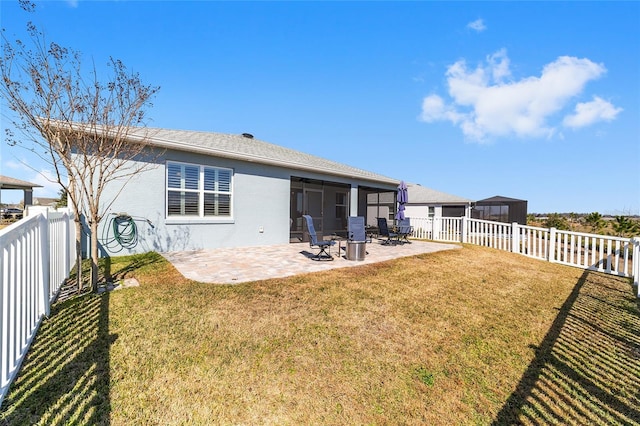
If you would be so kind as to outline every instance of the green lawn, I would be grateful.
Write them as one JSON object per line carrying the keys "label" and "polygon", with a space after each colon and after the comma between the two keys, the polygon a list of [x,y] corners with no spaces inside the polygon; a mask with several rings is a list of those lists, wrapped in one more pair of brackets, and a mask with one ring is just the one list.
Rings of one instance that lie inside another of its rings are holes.
{"label": "green lawn", "polygon": [[557,265],[489,249],[466,245],[462,250],[447,251],[357,267],[232,286],[205,284],[185,280],[157,254],[113,259],[112,272],[119,276],[137,276],[142,286],[99,295],[81,296],[56,305],[42,326],[19,375],[3,405],[0,424],[281,424],[588,424],[640,424],[640,311],[629,280]]}

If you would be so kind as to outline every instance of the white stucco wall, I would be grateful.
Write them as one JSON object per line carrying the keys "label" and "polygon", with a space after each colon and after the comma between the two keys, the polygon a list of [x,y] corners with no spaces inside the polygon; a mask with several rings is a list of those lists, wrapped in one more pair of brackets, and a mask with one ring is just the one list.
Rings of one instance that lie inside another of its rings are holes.
{"label": "white stucco wall", "polygon": [[[428,211],[428,205],[405,205],[405,217],[425,218],[429,218]],[[434,205],[435,209],[435,215],[440,218],[442,210],[440,205]]]}
{"label": "white stucco wall", "polygon": [[[113,184],[105,188],[102,205],[106,204],[116,197],[99,227],[99,238],[104,252],[113,255],[123,255],[153,251],[161,252],[247,246],[263,246],[288,243],[290,234],[290,180],[292,175],[301,177],[356,185],[370,185],[372,183],[307,172],[293,171],[277,167],[176,151],[168,151],[157,159],[156,166],[148,168],[133,178],[117,196],[121,184]],[[233,169],[232,219],[193,219],[166,217],[166,161],[171,161],[217,167]],[[134,217],[140,241],[132,248],[123,248],[113,241],[113,233],[110,228],[111,220],[120,212]],[[396,187],[387,185],[390,190]]]}
{"label": "white stucco wall", "polygon": [[[283,169],[255,164],[180,152],[169,152],[158,159],[158,165],[142,172],[129,182],[110,207],[99,229],[100,239],[110,254],[127,254],[154,251],[160,252],[225,247],[272,245],[286,243],[289,239],[289,206],[290,174]],[[173,161],[233,169],[232,219],[205,219],[167,218],[165,213],[166,193],[166,161]],[[115,243],[107,244],[113,234],[108,226],[117,213],[125,213],[135,218],[140,240],[134,249],[123,249]],[[104,201],[113,199],[120,186],[113,184],[105,190]],[[151,221],[152,226],[145,221]]]}

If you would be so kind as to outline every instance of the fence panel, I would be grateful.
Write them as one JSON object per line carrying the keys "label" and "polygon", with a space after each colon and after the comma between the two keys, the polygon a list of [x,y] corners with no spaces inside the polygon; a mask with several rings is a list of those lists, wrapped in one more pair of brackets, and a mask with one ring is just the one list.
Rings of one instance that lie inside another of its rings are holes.
{"label": "fence panel", "polygon": [[[633,277],[634,285],[638,286],[640,271],[640,237],[632,239],[619,237],[558,230],[554,228],[543,228],[475,219],[441,217],[443,218],[411,218],[413,229],[412,237],[437,241],[460,242],[484,246],[521,254],[530,257],[625,277]],[[637,294],[640,298],[640,287]]]}
{"label": "fence panel", "polygon": [[412,238],[425,239],[438,241],[455,242],[461,242],[462,236],[462,218],[456,217],[439,217],[435,218],[411,218],[411,225],[413,229]]}
{"label": "fence panel", "polygon": [[632,258],[634,258],[632,240],[620,237],[556,230],[554,240],[555,252],[552,261],[563,264],[606,273],[619,276],[630,277],[633,272]]}
{"label": "fence panel", "polygon": [[15,376],[44,316],[49,314],[50,304],[75,263],[75,255],[71,255],[70,247],[75,248],[72,229],[75,225],[68,213],[49,213],[50,217],[45,213],[27,217],[0,231],[0,277],[1,281],[0,298],[0,404],[4,398]]}
{"label": "fence panel", "polygon": [[59,212],[48,212],[49,228],[49,239],[51,274],[50,283],[51,283],[49,295],[51,302],[55,298],[65,280],[69,276],[71,269],[75,263],[75,246],[74,223],[70,214]]}
{"label": "fence panel", "polygon": [[433,240],[451,242],[462,242],[462,218],[458,217],[440,217],[438,218],[434,218],[433,225]]}
{"label": "fence panel", "polygon": [[526,256],[545,260],[549,260],[549,251],[550,229],[519,225],[515,225],[518,243],[513,248],[513,252],[522,254]]}
{"label": "fence panel", "polygon": [[411,217],[410,220],[411,225],[413,229],[412,238],[423,239],[433,240],[433,218],[415,218]]}
{"label": "fence panel", "polygon": [[513,236],[512,225],[505,223],[475,219],[465,219],[466,229],[464,242],[472,244],[485,246],[511,252]]}

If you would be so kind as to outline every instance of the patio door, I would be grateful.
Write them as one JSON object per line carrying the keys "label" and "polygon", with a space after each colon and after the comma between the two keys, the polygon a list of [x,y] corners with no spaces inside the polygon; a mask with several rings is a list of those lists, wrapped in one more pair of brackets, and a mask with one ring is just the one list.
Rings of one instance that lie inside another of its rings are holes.
{"label": "patio door", "polygon": [[322,239],[323,221],[323,190],[318,189],[304,188],[304,214],[308,214],[312,217],[314,226],[319,239]]}

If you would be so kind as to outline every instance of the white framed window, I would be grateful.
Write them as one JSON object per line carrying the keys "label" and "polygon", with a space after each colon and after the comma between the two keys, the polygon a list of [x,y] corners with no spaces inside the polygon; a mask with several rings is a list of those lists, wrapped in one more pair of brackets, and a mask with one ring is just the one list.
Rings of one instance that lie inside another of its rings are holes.
{"label": "white framed window", "polygon": [[168,218],[223,218],[230,219],[232,215],[232,185],[233,169],[213,167],[186,163],[166,162],[167,175],[166,188],[166,214]]}
{"label": "white framed window", "polygon": [[435,207],[433,206],[428,206],[428,218],[434,218],[435,216]]}

